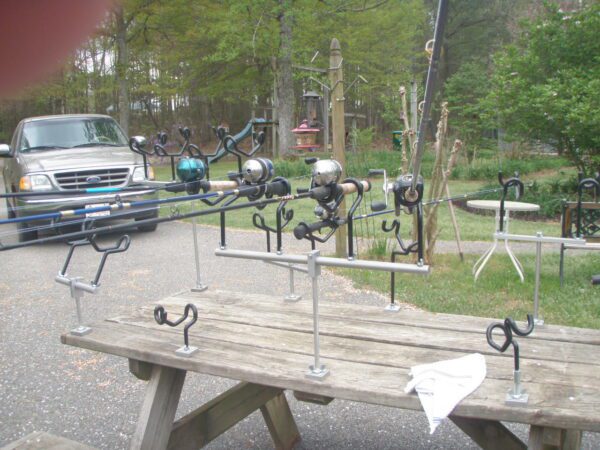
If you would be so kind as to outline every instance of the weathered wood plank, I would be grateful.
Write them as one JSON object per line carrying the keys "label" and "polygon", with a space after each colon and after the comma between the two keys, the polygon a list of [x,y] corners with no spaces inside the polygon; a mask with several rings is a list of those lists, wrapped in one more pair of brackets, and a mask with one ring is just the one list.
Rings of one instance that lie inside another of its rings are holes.
{"label": "weathered wood plank", "polygon": [[[413,326],[423,328],[432,328],[452,330],[463,330],[469,332],[476,332],[486,328],[490,323],[499,319],[408,310],[402,310],[393,314],[382,311],[385,304],[361,305],[332,303],[324,299],[320,304],[320,313],[322,317],[332,316],[338,319],[351,319],[371,322]],[[172,295],[160,301],[160,303],[198,301],[202,304],[211,305],[235,305],[239,307],[259,308],[265,306],[272,308],[276,306],[287,313],[312,314],[310,302],[285,303],[278,297],[264,294],[242,293],[212,289],[201,293],[193,293],[186,291]],[[536,329],[530,338],[539,339],[574,342],[600,344],[600,330],[585,329],[558,325],[547,324]]]}
{"label": "weathered wood plank", "polygon": [[528,447],[507,428],[498,421],[478,419],[466,418],[453,415],[448,417],[454,423],[476,443],[484,450],[523,450]]}
{"label": "weathered wood plank", "polygon": [[0,450],[92,450],[94,448],[71,440],[44,432],[34,432],[26,436],[1,448]]}
{"label": "weathered wood plank", "polygon": [[[313,360],[308,356],[213,340],[195,343],[200,350],[189,358],[177,357],[174,352],[180,345],[179,339],[169,333],[156,330],[151,333],[138,327],[107,322],[101,322],[94,325],[94,332],[86,336],[79,337],[66,334],[62,336],[63,342],[71,345],[162,365],[287,389],[298,390],[337,398],[403,408],[421,410],[417,396],[404,394],[403,388],[409,380],[408,371],[390,367],[327,359],[323,360],[331,371],[331,376],[321,382],[304,377],[306,368]],[[507,421],[594,431],[600,431],[600,405],[598,388],[575,388],[544,384],[543,379],[538,383],[528,383],[527,388],[530,395],[530,403],[524,407],[514,407],[504,404],[505,394],[511,385],[509,381],[486,379],[478,389],[458,405],[454,413],[460,416]]]}
{"label": "weathered wood plank", "polygon": [[300,435],[287,401],[284,392],[280,392],[278,395],[270,400],[260,408],[261,412],[266,423],[274,443],[277,450],[288,450],[293,448],[296,443],[300,440]]}
{"label": "weathered wood plank", "polygon": [[[425,352],[420,348],[387,343],[369,342],[353,339],[347,339],[327,336],[322,338],[321,349],[323,357],[382,365],[407,369],[415,365],[456,358],[465,354],[452,350],[429,350]],[[201,325],[191,329],[190,336],[191,342],[202,341],[206,339],[220,340],[231,343],[248,344],[261,348],[285,351],[307,355],[313,355],[312,334],[276,329],[266,329],[255,326],[201,318]],[[560,384],[568,386],[593,387],[597,386],[597,381],[589,376],[589,366],[580,364],[551,362],[521,358],[522,382],[527,383],[542,379],[549,384]],[[486,357],[487,377],[512,381],[512,356],[495,353]],[[109,319],[116,322],[153,329],[162,329],[149,318],[151,311],[143,311],[131,316]],[[181,331],[167,328],[165,331],[181,336]]]}
{"label": "weathered wood plank", "polygon": [[[403,326],[381,323],[376,325],[357,319],[344,319],[320,316],[320,331],[322,336],[331,336],[422,347],[434,350],[452,349],[464,352],[476,352],[492,355],[498,353],[488,345],[485,336],[485,327],[477,332],[453,331],[444,329],[424,328],[413,326]],[[291,314],[284,308],[269,308],[258,306],[240,308],[236,306],[222,305],[208,307],[199,302],[198,307],[199,317],[224,321],[231,323],[249,324],[268,328],[312,333],[312,316],[308,315]],[[528,337],[520,339],[522,357],[550,361],[571,362],[600,365],[600,345],[596,345],[532,339]],[[179,311],[181,303],[160,302],[169,311]]]}
{"label": "weathered wood plank", "polygon": [[141,361],[130,359],[128,361],[129,367],[129,371],[137,378],[141,380],[146,381],[150,380],[152,372],[153,367],[151,364]]}
{"label": "weathered wood plank", "polygon": [[282,393],[281,389],[260,385],[242,382],[217,397],[204,405],[175,422],[168,443],[168,449],[195,450],[204,446],[253,412],[259,409],[268,402]]}
{"label": "weathered wood plank", "polygon": [[161,450],[167,446],[185,377],[187,371],[156,364],[153,368],[151,377],[147,387],[136,429],[130,445],[130,449]]}

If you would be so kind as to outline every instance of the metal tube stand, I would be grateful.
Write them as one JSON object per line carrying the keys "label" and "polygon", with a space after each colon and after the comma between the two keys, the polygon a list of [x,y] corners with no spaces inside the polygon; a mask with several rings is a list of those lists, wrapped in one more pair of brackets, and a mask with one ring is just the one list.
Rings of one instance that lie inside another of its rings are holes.
{"label": "metal tube stand", "polygon": [[528,395],[524,389],[522,389],[521,380],[521,375],[520,370],[513,370],[514,384],[512,389],[507,393],[505,401],[506,405],[512,405],[519,406],[528,403]]}
{"label": "metal tube stand", "polygon": [[[195,215],[192,219],[192,226],[194,246],[195,265],[196,277],[196,286],[191,289],[192,292],[201,292],[206,290],[209,287],[203,283],[201,279],[200,268],[199,254],[197,234],[197,229],[196,218]],[[190,205],[192,212],[194,211],[194,201],[192,201]]]}
{"label": "metal tube stand", "polygon": [[[544,321],[542,318],[538,317],[539,299],[540,277],[541,273],[541,263],[542,241],[538,240],[536,243],[536,255],[535,274],[534,297],[534,322],[536,326],[540,326],[544,325]],[[536,232],[536,237],[540,238],[544,235],[540,232]]]}
{"label": "metal tube stand", "polygon": [[71,296],[75,301],[76,305],[76,310],[77,320],[78,326],[70,331],[70,333],[76,336],[83,336],[89,334],[93,328],[83,325],[81,306],[81,299],[84,295],[84,291],[77,287],[77,282],[83,280],[83,277],[75,277],[70,279],[69,280],[69,284]]}
{"label": "metal tube stand", "polygon": [[318,278],[321,272],[321,268],[317,263],[316,259],[319,255],[319,250],[313,250],[308,255],[308,273],[312,280],[313,312],[313,327],[314,349],[314,364],[309,366],[309,370],[306,375],[309,378],[321,380],[329,375],[329,371],[325,366],[320,363],[319,321],[319,315],[318,304],[319,300],[318,293]]}
{"label": "metal tube stand", "polygon": [[296,302],[302,298],[302,296],[295,293],[294,272],[294,268],[292,264],[289,264],[289,293],[283,298],[287,302]]}

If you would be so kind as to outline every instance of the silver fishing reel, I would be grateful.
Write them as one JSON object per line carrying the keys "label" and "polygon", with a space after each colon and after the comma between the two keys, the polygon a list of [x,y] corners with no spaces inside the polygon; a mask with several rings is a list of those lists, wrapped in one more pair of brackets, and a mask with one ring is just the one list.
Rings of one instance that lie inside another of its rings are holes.
{"label": "silver fishing reel", "polygon": [[314,186],[325,186],[339,182],[342,172],[342,167],[339,162],[332,160],[319,160],[314,163],[312,169],[312,178]]}
{"label": "silver fishing reel", "polygon": [[272,179],[275,173],[274,165],[271,160],[264,158],[254,158],[246,161],[242,167],[242,177],[245,182],[251,184],[255,184],[264,183]]}

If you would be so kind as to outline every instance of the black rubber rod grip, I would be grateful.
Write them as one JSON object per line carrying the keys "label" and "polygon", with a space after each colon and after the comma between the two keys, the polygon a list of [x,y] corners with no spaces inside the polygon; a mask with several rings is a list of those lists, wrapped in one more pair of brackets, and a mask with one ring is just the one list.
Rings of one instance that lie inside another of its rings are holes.
{"label": "black rubber rod grip", "polygon": [[294,228],[293,233],[295,237],[299,240],[304,238],[309,232],[313,232],[318,231],[324,227],[328,226],[328,223],[324,221],[319,221],[311,224],[307,224],[303,222],[300,223]]}

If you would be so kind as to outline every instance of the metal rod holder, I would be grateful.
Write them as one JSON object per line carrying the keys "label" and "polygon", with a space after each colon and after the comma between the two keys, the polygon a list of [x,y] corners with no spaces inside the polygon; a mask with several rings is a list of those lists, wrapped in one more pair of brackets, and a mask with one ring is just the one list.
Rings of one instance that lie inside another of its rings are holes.
{"label": "metal rod holder", "polygon": [[294,272],[295,271],[292,265],[290,263],[289,268],[289,293],[283,298],[287,302],[295,302],[299,301],[302,297],[302,296],[295,293]]}
{"label": "metal rod holder", "polygon": [[313,329],[314,351],[314,364],[309,366],[309,370],[306,374],[307,377],[312,379],[321,380],[329,375],[329,370],[320,361],[320,350],[319,327],[319,309],[318,280],[321,273],[321,268],[317,261],[317,257],[319,256],[319,250],[313,250],[308,255],[307,265],[309,275],[312,281],[313,313]]}
{"label": "metal rod holder", "polygon": [[189,357],[199,350],[198,348],[189,345],[189,341],[188,330],[196,323],[198,316],[198,312],[196,306],[189,302],[184,309],[184,314],[177,320],[173,322],[168,320],[168,316],[163,306],[157,305],[154,310],[154,320],[160,325],[166,324],[171,327],[175,327],[185,321],[189,316],[190,312],[192,313],[192,318],[184,327],[184,345],[175,351],[176,355],[185,357]]}
{"label": "metal rod holder", "polygon": [[[197,221],[195,215],[192,219],[192,228],[194,247],[195,266],[196,278],[196,285],[192,288],[192,292],[201,292],[206,290],[209,287],[203,283],[201,278],[200,267],[199,253],[197,233]],[[190,201],[190,206],[192,213],[194,210],[194,201]]]}
{"label": "metal rod holder", "polygon": [[[512,344],[514,353],[513,357],[514,361],[513,380],[513,386],[506,395],[505,402],[508,405],[519,406],[527,404],[529,396],[523,388],[521,383],[520,360],[520,352],[518,342],[514,340],[513,333],[519,336],[527,336],[533,332],[535,325],[532,314],[527,314],[528,326],[524,329],[520,329],[512,318],[507,318],[502,322],[497,322],[490,324],[486,330],[486,338],[489,345],[503,354]],[[504,341],[501,345],[494,341],[493,332],[496,328],[500,330],[504,333]]]}
{"label": "metal rod holder", "polygon": [[[92,328],[83,324],[81,300],[85,292],[92,294],[96,294],[100,286],[100,278],[107,259],[108,255],[126,251],[129,247],[130,243],[130,239],[128,235],[124,235],[118,240],[114,246],[101,248],[95,241],[95,235],[91,235],[88,239],[71,242],[69,243],[70,247],[64,264],[55,278],[56,282],[69,287],[71,298],[75,301],[77,322],[78,326],[69,333],[78,336],[83,336],[89,334],[92,330]],[[76,247],[91,245],[96,252],[103,253],[97,270],[94,279],[88,283],[83,282],[83,277],[71,277],[67,275],[67,270]]]}
{"label": "metal rod holder", "polygon": [[503,240],[506,242],[510,240],[526,242],[532,242],[536,244],[535,278],[534,291],[534,308],[533,318],[535,325],[544,326],[544,320],[538,315],[539,311],[539,299],[541,279],[541,268],[542,244],[558,244],[583,245],[587,242],[584,239],[576,238],[550,237],[544,236],[542,232],[537,232],[535,236],[511,234],[507,232],[499,231],[493,234],[494,240]]}

